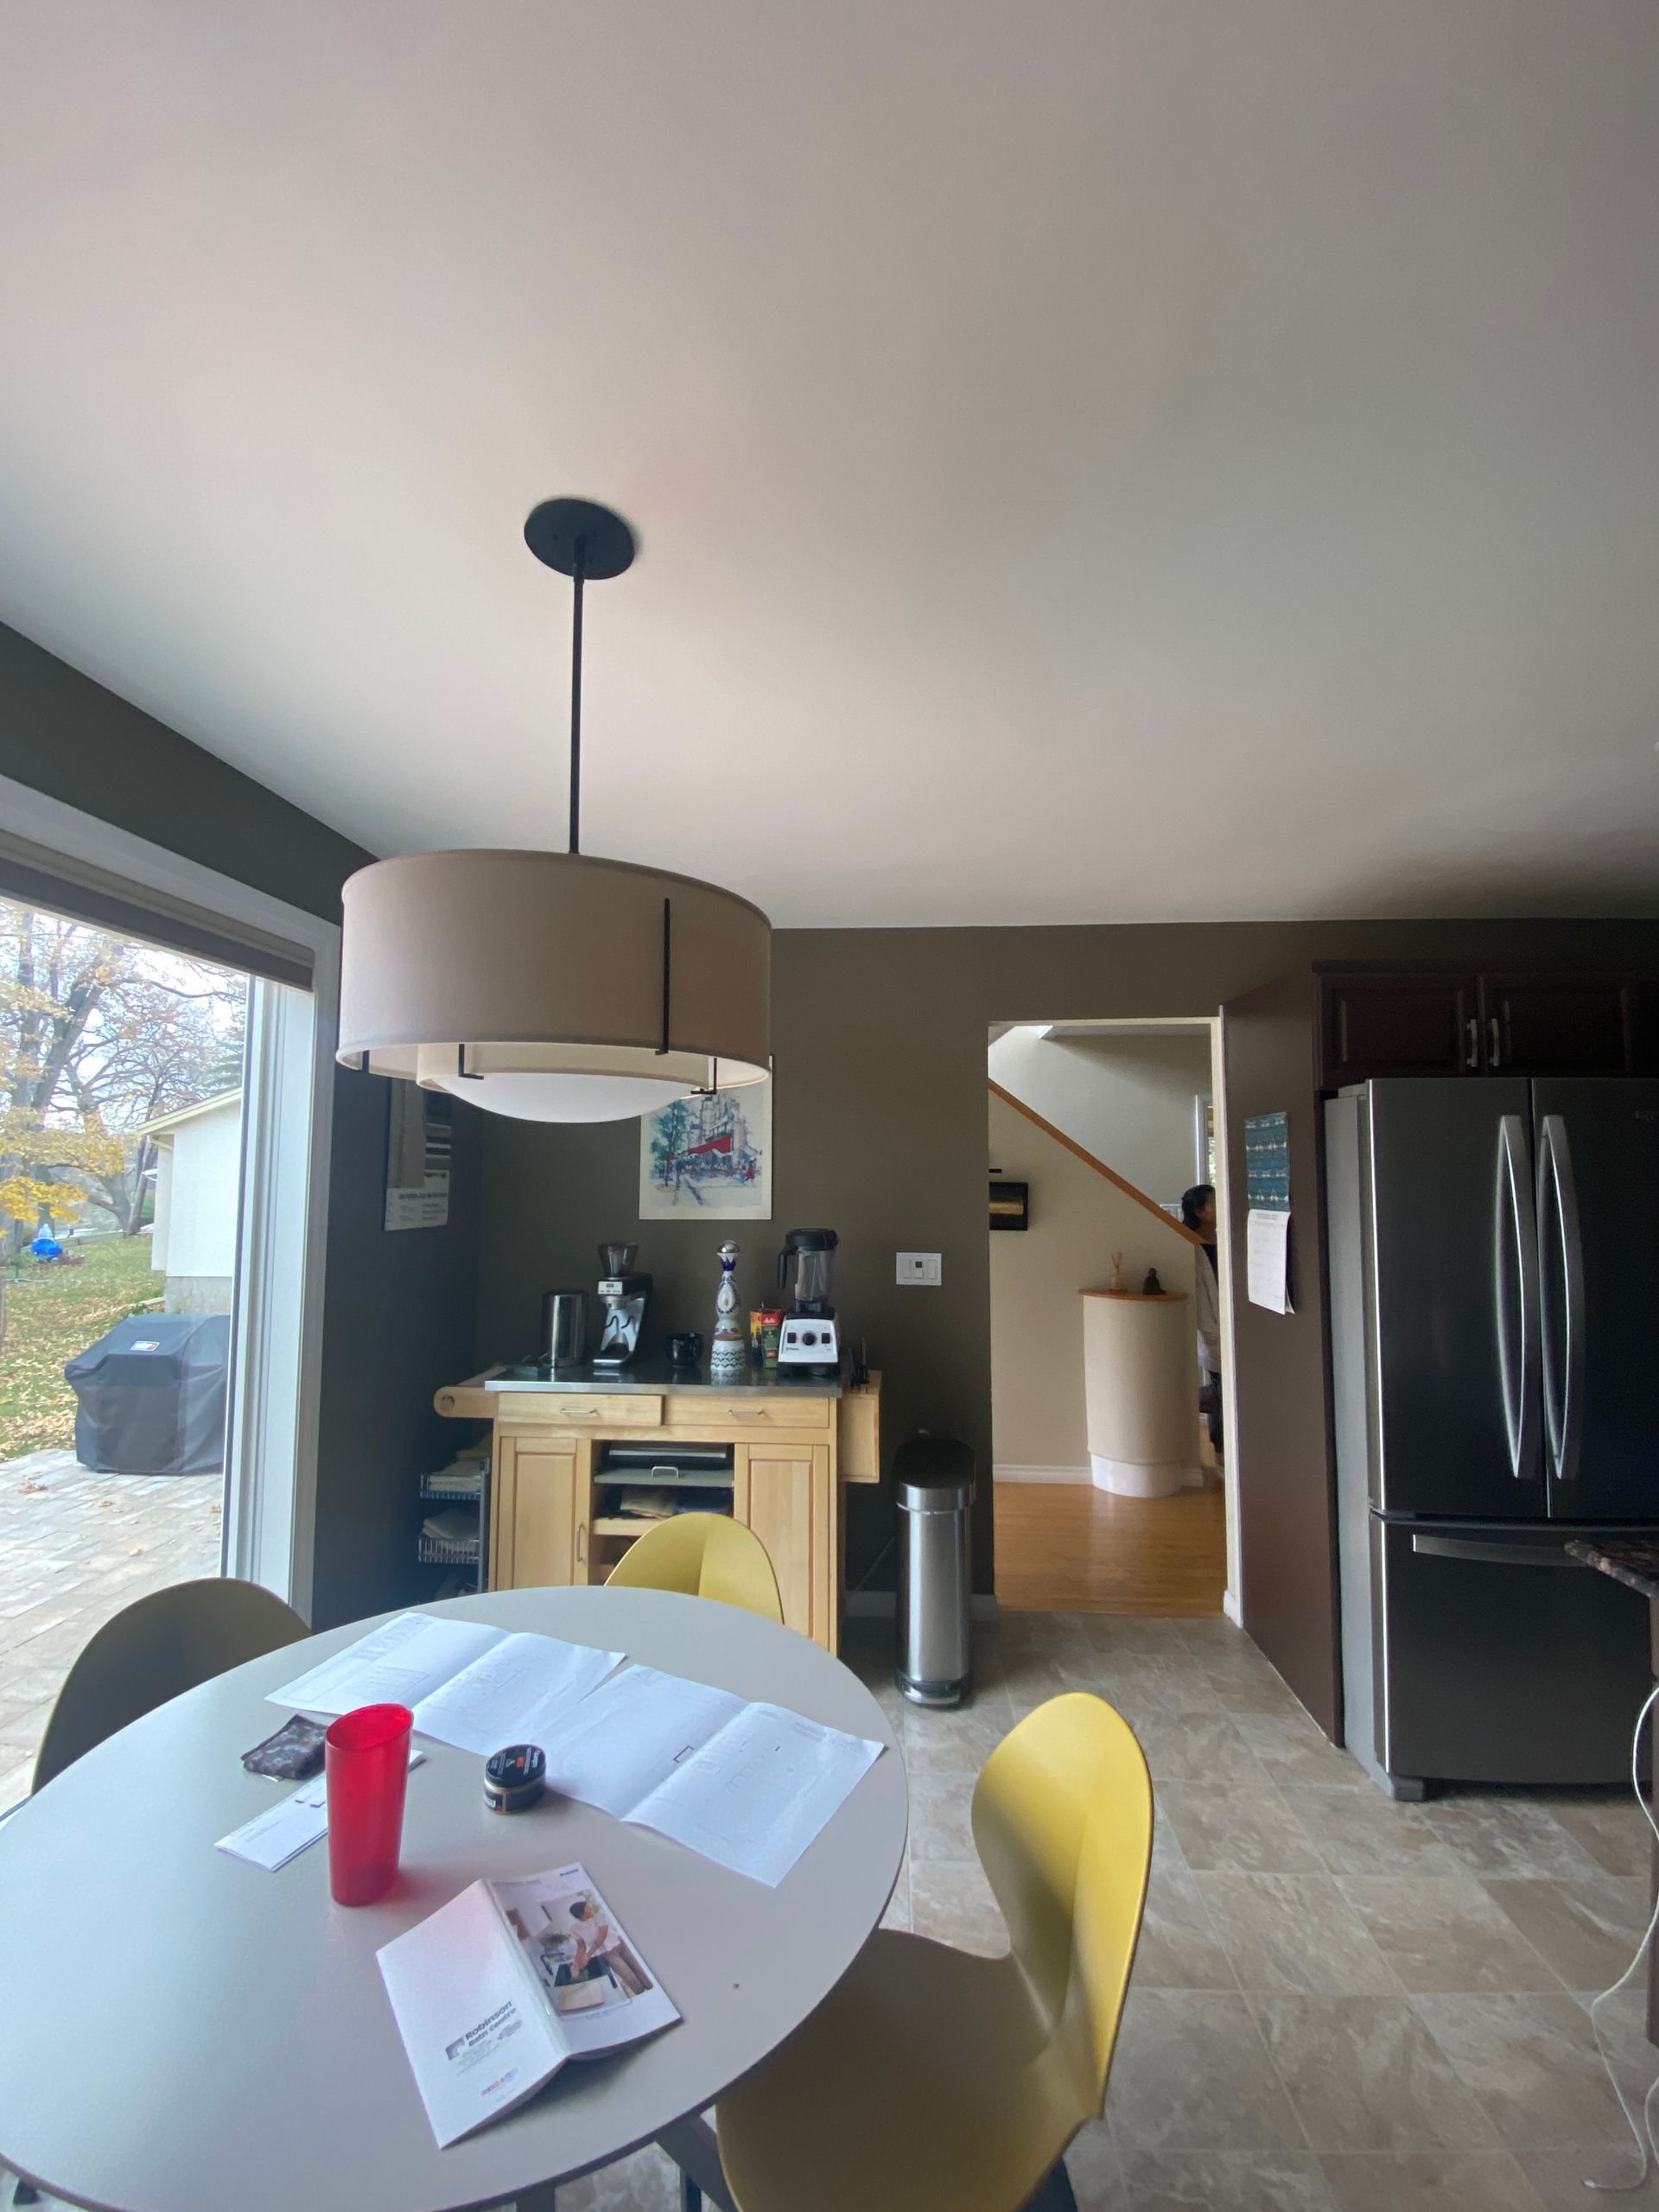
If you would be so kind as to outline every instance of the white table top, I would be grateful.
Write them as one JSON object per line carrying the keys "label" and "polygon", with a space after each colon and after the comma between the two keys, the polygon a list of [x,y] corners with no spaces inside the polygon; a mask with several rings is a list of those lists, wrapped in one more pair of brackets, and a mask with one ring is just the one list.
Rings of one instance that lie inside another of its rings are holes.
{"label": "white table top", "polygon": [[[401,1874],[391,1895],[375,1906],[340,1909],[328,1898],[326,1842],[272,1874],[215,1851],[214,1841],[272,1802],[282,1786],[245,1774],[239,1756],[281,1721],[264,1694],[363,1632],[360,1622],[257,1660],[160,1708],[74,1764],[0,1827],[0,2159],[58,2196],[109,2212],[454,2212],[606,2164],[709,2104],[785,2038],[845,1972],[880,1918],[900,1866],[907,1826],[905,1770],[881,1708],[848,1669],[804,1637],[731,1607],[646,1590],[575,1588],[493,1593],[425,1609],[626,1649],[630,1658],[787,1707],[889,1746],[776,1891],[598,1811],[556,1798],[515,1817],[485,1809],[480,1759],[426,1738],[409,1784]],[[445,2151],[436,2148],[382,1985],[374,1951],[481,1875],[534,1872],[582,1859],[683,2014],[682,2023],[630,2052],[569,2066],[528,2107]]]}

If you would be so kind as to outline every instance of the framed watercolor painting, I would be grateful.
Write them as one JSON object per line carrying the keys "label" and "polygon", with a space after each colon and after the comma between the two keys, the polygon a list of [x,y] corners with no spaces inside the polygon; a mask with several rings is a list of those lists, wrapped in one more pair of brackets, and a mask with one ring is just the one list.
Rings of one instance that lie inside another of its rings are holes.
{"label": "framed watercolor painting", "polygon": [[639,1219],[770,1220],[772,1212],[772,1086],[769,1080],[736,1089],[688,1096],[641,1118]]}

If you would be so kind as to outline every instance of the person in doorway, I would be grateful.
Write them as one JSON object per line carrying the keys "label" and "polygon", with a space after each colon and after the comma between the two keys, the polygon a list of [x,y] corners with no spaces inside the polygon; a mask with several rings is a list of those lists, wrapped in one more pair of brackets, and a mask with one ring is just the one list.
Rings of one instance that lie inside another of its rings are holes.
{"label": "person in doorway", "polygon": [[1202,1256],[1195,1269],[1197,1344],[1200,1377],[1199,1409],[1206,1420],[1211,1444],[1218,1460],[1223,1457],[1223,1430],[1219,1307],[1215,1187],[1206,1183],[1189,1188],[1181,1199],[1182,1223],[1201,1239]]}

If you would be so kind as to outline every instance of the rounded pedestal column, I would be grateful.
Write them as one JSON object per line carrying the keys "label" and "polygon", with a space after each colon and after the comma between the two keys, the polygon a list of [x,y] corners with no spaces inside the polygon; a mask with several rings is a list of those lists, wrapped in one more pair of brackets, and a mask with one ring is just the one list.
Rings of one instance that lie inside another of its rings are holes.
{"label": "rounded pedestal column", "polygon": [[1096,1486],[1123,1496],[1169,1496],[1190,1480],[1196,1431],[1190,1388],[1191,1308],[1185,1294],[1083,1292],[1087,1439]]}

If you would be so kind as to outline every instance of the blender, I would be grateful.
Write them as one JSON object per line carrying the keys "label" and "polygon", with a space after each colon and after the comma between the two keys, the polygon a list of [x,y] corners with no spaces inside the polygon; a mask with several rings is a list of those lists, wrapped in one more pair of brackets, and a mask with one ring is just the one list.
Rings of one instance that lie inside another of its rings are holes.
{"label": "blender", "polygon": [[827,1229],[792,1229],[787,1231],[778,1264],[778,1285],[789,1301],[779,1338],[779,1360],[780,1373],[836,1374],[841,1365],[837,1322],[830,1297],[838,1236]]}

